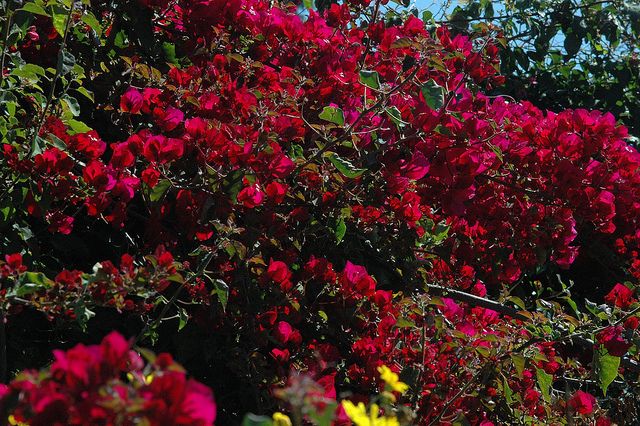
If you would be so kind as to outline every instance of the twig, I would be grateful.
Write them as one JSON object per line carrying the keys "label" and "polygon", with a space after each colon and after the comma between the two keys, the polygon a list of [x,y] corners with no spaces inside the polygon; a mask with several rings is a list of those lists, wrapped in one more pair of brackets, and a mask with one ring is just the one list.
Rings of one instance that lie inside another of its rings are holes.
{"label": "twig", "polygon": [[[433,284],[426,284],[427,288],[441,295],[445,295],[455,300],[488,309],[490,309],[518,320],[527,321],[531,320],[530,316],[525,315],[521,311],[498,302],[461,291]],[[601,327],[595,330],[588,330],[581,332],[565,334],[549,341],[560,342],[572,341],[581,346],[586,347],[594,347],[594,341],[585,337],[584,334],[596,333],[607,327]],[[621,357],[621,365],[629,370],[640,373],[640,364],[633,360],[627,357]],[[626,316],[616,322],[617,324],[640,310],[640,307],[625,315]],[[566,330],[561,331],[566,332]]]}
{"label": "twig", "polygon": [[0,59],[0,88],[2,87],[4,79],[4,70],[6,53],[10,30],[13,14],[10,7],[10,3],[7,3],[6,17],[5,20],[4,37],[2,51]]}
{"label": "twig", "polygon": [[206,269],[213,258],[212,252],[207,254],[205,259],[196,273],[188,278],[184,283],[180,284],[171,297],[164,306],[157,318],[151,322],[146,324],[130,345],[135,346],[153,326],[154,328],[164,320],[168,311],[174,304],[185,286],[198,277],[205,273]]}
{"label": "twig", "polygon": [[484,371],[486,367],[482,366],[474,375],[452,398],[447,401],[438,415],[430,422],[428,426],[431,426],[439,423],[440,420],[449,409],[451,405],[469,389],[477,380]]}
{"label": "twig", "polygon": [[60,63],[63,59],[62,56],[66,47],[69,32],[71,26],[72,16],[74,10],[75,2],[72,0],[67,17],[65,27],[63,38],[58,55],[58,65],[56,69],[56,73],[52,82],[49,94],[47,98],[47,101],[37,124],[33,140],[35,141],[38,136],[46,118],[46,115],[54,97],[56,84],[59,79],[62,72],[62,68]]}
{"label": "twig", "polygon": [[0,383],[7,383],[7,342],[6,335],[5,316],[4,309],[0,309]]}

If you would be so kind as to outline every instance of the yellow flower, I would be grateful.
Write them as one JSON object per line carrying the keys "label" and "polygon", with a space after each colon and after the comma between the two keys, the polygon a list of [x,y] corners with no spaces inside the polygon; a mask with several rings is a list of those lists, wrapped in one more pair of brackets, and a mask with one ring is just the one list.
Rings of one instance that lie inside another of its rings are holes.
{"label": "yellow flower", "polygon": [[356,406],[351,401],[345,400],[342,402],[342,406],[350,420],[357,426],[399,426],[399,423],[396,417],[385,416],[383,417],[378,417],[379,413],[379,406],[373,403],[370,407],[370,412],[368,413],[365,405],[361,402]]}
{"label": "yellow flower", "polygon": [[8,418],[8,423],[13,426],[28,426],[28,424],[17,420],[14,415],[9,415]]}
{"label": "yellow flower", "polygon": [[292,426],[292,423],[290,418],[286,415],[282,413],[278,412],[277,412],[273,414],[273,426]]}
{"label": "yellow flower", "polygon": [[410,387],[404,383],[399,380],[399,376],[386,366],[382,365],[383,366],[378,367],[378,371],[382,380],[385,381],[386,385],[392,390],[400,393],[404,393]]}

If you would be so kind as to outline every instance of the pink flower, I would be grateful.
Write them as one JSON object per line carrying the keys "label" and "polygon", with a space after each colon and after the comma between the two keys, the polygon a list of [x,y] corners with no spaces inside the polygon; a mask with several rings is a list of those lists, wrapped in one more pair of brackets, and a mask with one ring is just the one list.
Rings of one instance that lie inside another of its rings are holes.
{"label": "pink flower", "polygon": [[146,400],[148,417],[152,420],[151,424],[194,425],[204,426],[212,425],[216,417],[216,408],[211,390],[205,386],[192,380],[187,380],[183,372],[175,371],[165,371],[162,375],[157,375],[148,387],[141,392]]}
{"label": "pink flower", "polygon": [[162,135],[150,136],[145,142],[144,145],[143,153],[146,159],[150,161],[162,164],[170,162],[181,158],[184,152],[184,143],[181,139],[173,138],[167,138]]}
{"label": "pink flower", "polygon": [[278,178],[283,178],[290,174],[295,168],[295,163],[289,158],[281,153],[279,153],[274,156],[269,165],[269,168],[273,177]]}
{"label": "pink flower", "polygon": [[283,349],[273,348],[270,353],[273,358],[279,363],[282,364],[288,361],[290,357],[290,353],[288,349]]}
{"label": "pink flower", "polygon": [[258,206],[263,202],[264,198],[264,194],[258,185],[252,185],[242,189],[238,194],[237,197],[238,202],[242,203],[245,207],[250,208],[254,208]]}
{"label": "pink flower", "polygon": [[129,87],[121,97],[120,104],[120,108],[122,112],[127,112],[133,114],[139,114],[141,110],[143,105],[144,99],[141,93],[135,88]]}
{"label": "pink flower", "polygon": [[184,113],[180,110],[173,107],[169,107],[164,111],[157,107],[154,111],[154,115],[158,124],[162,130],[168,132],[173,130],[177,128],[184,120]]}
{"label": "pink flower", "polygon": [[109,191],[115,186],[116,181],[110,172],[104,164],[97,160],[95,160],[87,164],[83,171],[83,178],[87,184],[91,185],[98,191]]}
{"label": "pink flower", "polygon": [[425,176],[428,172],[430,167],[429,163],[425,156],[420,152],[416,152],[410,162],[403,167],[403,173],[405,177],[414,180],[418,180]]}
{"label": "pink flower", "polygon": [[275,326],[273,333],[274,338],[279,344],[284,345],[291,340],[295,332],[298,332],[288,322],[284,321],[279,321]]}
{"label": "pink flower", "polygon": [[349,261],[347,261],[344,269],[341,275],[341,283],[348,289],[362,296],[370,296],[374,294],[376,289],[376,282],[367,272],[363,266],[353,264]]}
{"label": "pink flower", "polygon": [[150,188],[154,188],[158,181],[159,181],[160,173],[159,171],[152,167],[149,167],[143,171],[141,175],[141,180]]}
{"label": "pink flower", "polygon": [[267,275],[270,279],[279,284],[286,292],[291,286],[290,279],[292,274],[287,266],[284,262],[280,261],[275,261],[274,262],[272,258],[268,267],[267,271]]}

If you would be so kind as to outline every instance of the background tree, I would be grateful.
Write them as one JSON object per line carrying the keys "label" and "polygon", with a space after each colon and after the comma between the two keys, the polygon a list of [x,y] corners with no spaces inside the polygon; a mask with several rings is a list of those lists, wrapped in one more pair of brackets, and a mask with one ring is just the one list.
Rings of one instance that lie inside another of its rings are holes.
{"label": "background tree", "polygon": [[472,33],[487,24],[495,25],[503,31],[507,44],[501,51],[501,71],[506,77],[505,85],[497,89],[495,93],[507,94],[519,100],[526,99],[543,108],[557,111],[567,108],[584,108],[610,111],[623,122],[636,137],[640,134],[640,5],[637,1],[561,0],[508,1],[473,0],[468,2],[460,2],[452,6],[450,2],[436,3],[426,15],[433,24],[449,24],[457,32]]}

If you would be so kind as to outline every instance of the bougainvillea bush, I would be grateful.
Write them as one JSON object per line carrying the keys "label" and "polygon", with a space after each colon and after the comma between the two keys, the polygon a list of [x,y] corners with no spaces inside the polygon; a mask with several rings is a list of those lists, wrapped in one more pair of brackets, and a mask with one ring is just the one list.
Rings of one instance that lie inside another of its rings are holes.
{"label": "bougainvillea bush", "polygon": [[130,0],[124,1],[12,0],[2,3],[4,13],[0,75],[2,154],[0,158],[0,315],[1,421],[10,424],[238,424],[394,425],[471,424],[631,424],[640,420],[637,281],[640,277],[640,154],[628,145],[628,132],[607,112],[580,110],[544,111],[529,103],[484,94],[503,83],[498,59],[507,42],[498,28],[481,24],[468,36],[401,11],[390,15],[387,1],[349,0],[317,12],[312,5],[260,0]]}

